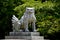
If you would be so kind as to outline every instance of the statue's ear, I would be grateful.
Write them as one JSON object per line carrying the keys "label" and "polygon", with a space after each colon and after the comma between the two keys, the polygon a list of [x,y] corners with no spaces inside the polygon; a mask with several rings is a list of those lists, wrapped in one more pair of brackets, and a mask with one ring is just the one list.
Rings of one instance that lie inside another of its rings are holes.
{"label": "statue's ear", "polygon": [[31,8],[36,9],[34,7]]}
{"label": "statue's ear", "polygon": [[26,9],[28,8],[27,6]]}

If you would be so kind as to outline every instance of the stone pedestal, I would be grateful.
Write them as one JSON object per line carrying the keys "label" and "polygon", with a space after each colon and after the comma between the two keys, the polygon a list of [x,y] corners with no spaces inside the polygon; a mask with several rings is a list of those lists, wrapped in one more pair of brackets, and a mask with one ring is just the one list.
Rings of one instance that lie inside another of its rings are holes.
{"label": "stone pedestal", "polygon": [[20,39],[29,40],[44,40],[44,37],[42,36],[38,36],[40,35],[39,32],[10,32],[9,36],[5,36],[5,39],[18,39],[22,40]]}
{"label": "stone pedestal", "polygon": [[41,34],[38,32],[10,32],[9,36],[39,36]]}

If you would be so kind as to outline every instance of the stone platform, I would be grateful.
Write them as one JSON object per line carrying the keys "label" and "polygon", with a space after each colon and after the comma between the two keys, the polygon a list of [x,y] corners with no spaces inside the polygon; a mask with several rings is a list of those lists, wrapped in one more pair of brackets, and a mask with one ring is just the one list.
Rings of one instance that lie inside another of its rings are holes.
{"label": "stone platform", "polygon": [[39,36],[41,34],[38,32],[10,32],[9,36]]}
{"label": "stone platform", "polygon": [[20,39],[25,40],[23,39],[28,40],[44,40],[44,37],[42,36],[40,36],[39,32],[11,32],[10,31],[9,36],[5,36],[5,39],[18,39],[22,40]]}
{"label": "stone platform", "polygon": [[1,40],[27,40],[25,39],[0,39]]}

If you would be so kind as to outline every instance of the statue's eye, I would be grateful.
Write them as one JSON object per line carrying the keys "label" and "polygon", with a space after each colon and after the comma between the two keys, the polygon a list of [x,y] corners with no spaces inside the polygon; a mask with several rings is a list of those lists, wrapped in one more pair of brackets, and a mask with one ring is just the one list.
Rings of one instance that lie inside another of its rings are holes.
{"label": "statue's eye", "polygon": [[32,12],[32,9],[31,10]]}
{"label": "statue's eye", "polygon": [[29,10],[28,8],[27,10]]}

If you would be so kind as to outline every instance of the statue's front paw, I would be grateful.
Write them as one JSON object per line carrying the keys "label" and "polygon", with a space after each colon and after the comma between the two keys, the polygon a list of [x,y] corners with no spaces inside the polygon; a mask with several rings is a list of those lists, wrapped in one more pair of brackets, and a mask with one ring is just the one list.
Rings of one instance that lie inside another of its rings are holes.
{"label": "statue's front paw", "polygon": [[13,32],[16,32],[14,29]]}
{"label": "statue's front paw", "polygon": [[37,30],[33,30],[33,32],[37,32]]}
{"label": "statue's front paw", "polygon": [[20,30],[20,32],[23,32],[23,30]]}
{"label": "statue's front paw", "polygon": [[25,32],[29,32],[29,30],[25,30]]}

